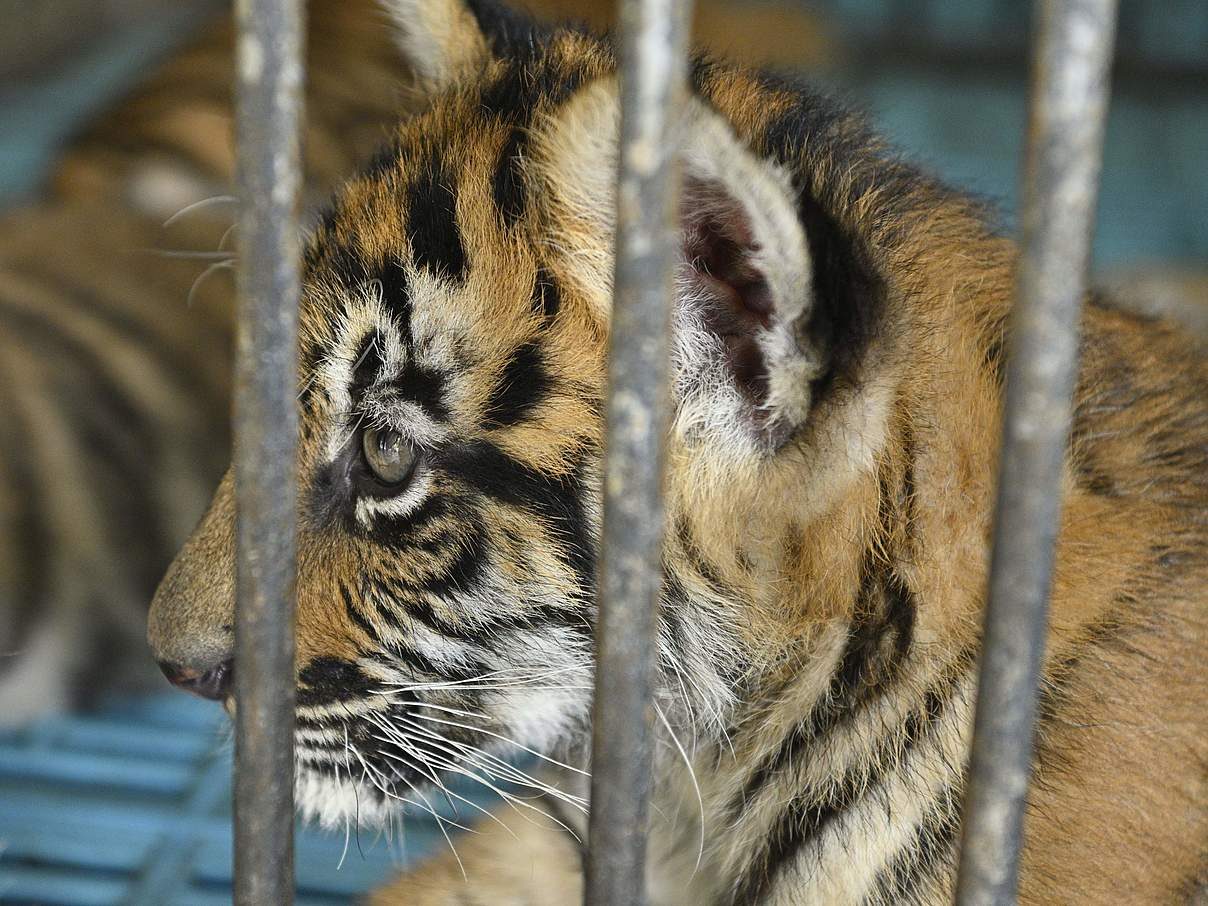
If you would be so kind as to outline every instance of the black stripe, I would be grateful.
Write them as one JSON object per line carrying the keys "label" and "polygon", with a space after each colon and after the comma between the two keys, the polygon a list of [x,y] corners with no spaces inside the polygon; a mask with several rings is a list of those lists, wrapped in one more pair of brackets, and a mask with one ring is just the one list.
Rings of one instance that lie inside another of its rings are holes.
{"label": "black stripe", "polygon": [[408,189],[406,203],[408,237],[414,263],[434,274],[457,280],[463,279],[468,268],[455,209],[457,195],[455,182],[438,160],[432,159],[419,173]]}
{"label": "black stripe", "polygon": [[705,558],[694,537],[690,521],[682,515],[676,522],[676,537],[679,542],[684,556],[693,571],[707,584],[714,595],[726,600],[735,600],[740,596],[723,580],[713,564]]}
{"label": "black stripe", "polygon": [[346,614],[365,634],[374,644],[381,644],[383,640],[377,628],[366,618],[357,605],[350,590],[344,581],[340,580],[338,584],[339,591],[343,602]]}
{"label": "black stripe", "polygon": [[755,906],[770,894],[781,871],[796,858],[801,849],[822,834],[854,805],[879,786],[884,776],[900,768],[918,743],[932,734],[960,681],[966,676],[971,661],[970,657],[961,657],[954,668],[927,690],[920,705],[911,711],[895,730],[882,739],[872,757],[849,768],[838,782],[815,792],[815,796],[795,795],[775,822],[762,851],[757,854],[736,886],[731,906]]}
{"label": "black stripe", "polygon": [[[377,597],[389,597],[407,617],[420,623],[433,633],[443,637],[470,644],[480,644],[483,639],[483,627],[454,622],[438,612],[424,593],[428,584],[434,585],[446,594],[452,592],[458,583],[472,577],[476,580],[481,564],[477,557],[484,554],[483,550],[473,547],[462,547],[451,568],[454,575],[442,572],[424,581],[416,589],[406,585],[394,577],[376,576],[370,581],[384,593]],[[392,609],[379,605],[376,609],[392,626],[405,633],[409,628]],[[450,539],[449,544],[458,543]],[[485,546],[485,540],[480,543]]]}
{"label": "black stripe", "polygon": [[[428,675],[450,680],[460,680],[471,679],[485,671],[486,667],[480,663],[461,667],[438,665],[428,657],[404,641],[383,638],[380,630],[362,613],[360,608],[354,601],[349,589],[341,581],[340,590],[348,616],[380,648],[402,660],[407,666]],[[386,607],[379,605],[373,607],[374,612],[390,627],[405,634],[407,627],[401,623],[396,613]],[[363,595],[374,599],[386,596],[380,587],[377,595]]]}
{"label": "black stripe", "polygon": [[441,598],[474,591],[479,585],[483,569],[490,557],[491,544],[487,533],[474,523],[469,523],[465,534],[450,539],[445,548],[446,552],[452,550],[453,556],[440,566],[437,573],[418,582],[416,587],[430,594]]}
{"label": "black stripe", "polygon": [[510,227],[523,216],[528,200],[528,191],[525,183],[522,162],[526,156],[531,126],[539,109],[558,105],[571,96],[582,82],[584,74],[578,68],[560,69],[538,59],[544,49],[535,44],[482,90],[480,107],[484,114],[511,125],[502,143],[498,162],[492,181],[492,197],[504,227]]}
{"label": "black stripe", "polygon": [[539,314],[548,322],[556,316],[561,306],[561,293],[557,282],[551,273],[543,267],[539,267],[535,279],[532,300],[532,309],[535,314]]}
{"label": "black stripe", "polygon": [[584,509],[583,498],[587,491],[579,470],[565,475],[546,474],[519,463],[488,442],[478,441],[437,452],[432,458],[436,465],[481,493],[500,502],[528,509],[546,520],[546,528],[560,544],[558,554],[575,573],[583,590],[594,589],[595,563],[595,546]]}
{"label": "black stripe", "polygon": [[392,316],[405,344],[410,342],[412,305],[412,301],[407,277],[402,263],[394,257],[390,258],[376,270],[375,277],[382,284],[382,303]]}
{"label": "black stripe", "polygon": [[444,399],[445,376],[440,372],[411,361],[391,384],[400,395],[415,402],[424,407],[432,418],[439,421],[448,422],[452,416]]}
{"label": "black stripe", "polygon": [[364,175],[379,179],[388,180],[390,176],[401,174],[402,168],[401,164],[402,150],[400,142],[395,138],[375,151],[363,170]]}
{"label": "black stripe", "polygon": [[[495,651],[507,634],[521,630],[533,630],[551,626],[562,626],[590,634],[591,628],[582,612],[576,608],[517,602],[515,611],[473,612],[468,622],[456,622],[439,613],[431,601],[474,590],[478,586],[481,570],[489,559],[490,542],[485,532],[475,531],[468,537],[446,537],[435,545],[442,552],[456,547],[456,555],[433,575],[420,580],[412,586],[395,577],[377,576],[370,581],[380,592],[379,597],[387,597],[399,605],[403,613],[437,635]],[[404,632],[408,628],[394,611],[378,606],[377,611],[391,626]]]}
{"label": "black stripe", "polygon": [[372,521],[372,529],[364,530],[350,513],[350,528],[363,534],[375,543],[403,553],[416,547],[427,551],[431,546],[426,542],[415,537],[421,530],[429,528],[439,520],[462,521],[472,517],[471,512],[464,503],[446,494],[430,494],[414,509],[403,515],[376,515]]}
{"label": "black stripe", "polygon": [[983,359],[986,369],[990,374],[996,386],[1000,388],[1005,387],[1007,361],[1006,360],[1006,348],[1008,339],[1009,319],[1005,314],[994,318],[985,328],[986,340],[986,346]]}
{"label": "black stripe", "polygon": [[538,24],[526,15],[492,0],[466,0],[466,5],[495,55],[504,58],[530,58],[550,36],[551,30]]}
{"label": "black stripe", "polygon": [[509,227],[515,224],[523,214],[526,206],[527,194],[521,167],[522,151],[527,139],[525,131],[518,127],[512,129],[502,147],[499,160],[492,183],[492,194],[495,205],[505,226]]}
{"label": "black stripe", "polygon": [[941,197],[945,191],[916,170],[903,165],[880,151],[882,146],[863,119],[833,100],[786,79],[769,75],[761,76],[766,87],[779,94],[790,93],[793,101],[784,112],[771,121],[762,138],[760,150],[785,165],[793,173],[806,175],[840,169],[847,177],[843,181],[827,183],[801,181],[797,186],[798,216],[806,235],[813,271],[813,295],[816,303],[806,329],[812,340],[829,356],[829,367],[825,375],[814,382],[814,396],[820,400],[837,386],[858,382],[858,369],[871,342],[884,331],[887,291],[873,251],[861,231],[850,226],[845,216],[875,190],[879,215],[875,228],[882,231],[899,220],[905,229],[917,219],[910,215],[923,188]]}
{"label": "black stripe", "polygon": [[[535,55],[532,59],[517,61],[484,87],[481,95],[480,106],[483,113],[526,130],[533,122],[539,108],[555,107],[569,99],[583,83],[587,72],[577,67],[559,68],[537,59]],[[515,153],[523,157],[526,141],[523,131],[514,146]]]}
{"label": "black stripe", "polygon": [[838,385],[851,386],[858,383],[858,370],[871,343],[883,325],[886,294],[885,285],[864,245],[814,198],[803,191],[799,197],[798,215],[805,231],[813,274],[812,289],[815,303],[805,330],[829,361],[825,375],[810,382],[815,401],[822,399]]}
{"label": "black stripe", "polygon": [[380,683],[369,678],[352,662],[334,657],[322,656],[313,659],[299,671],[299,686],[296,693],[298,707],[311,707],[355,699],[362,699],[371,695],[374,690],[380,687]]}
{"label": "black stripe", "polygon": [[538,345],[534,342],[528,342],[517,348],[512,354],[505,366],[501,375],[486,402],[483,415],[483,424],[489,428],[496,428],[514,425],[528,416],[544,399],[552,382],[546,368]]}
{"label": "black stripe", "polygon": [[689,605],[690,599],[687,590],[677,576],[667,573],[664,577],[661,593],[663,605],[660,609],[661,638],[666,642],[672,660],[679,666],[687,663],[687,644],[683,624],[684,612]]}
{"label": "black stripe", "polygon": [[764,85],[774,92],[790,92],[794,101],[777,117],[769,122],[763,137],[762,150],[790,168],[799,163],[798,157],[805,151],[842,145],[846,138],[854,157],[870,141],[867,127],[833,98],[806,89],[800,84],[778,75],[761,75]]}
{"label": "black stripe", "polygon": [[358,353],[354,361],[350,389],[350,395],[354,404],[359,402],[365,391],[370,387],[380,374],[384,364],[381,356],[382,342],[379,332],[375,329],[367,334],[358,346]]}
{"label": "black stripe", "polygon": [[375,593],[371,596],[375,604],[375,611],[394,629],[405,633],[411,628],[402,618],[403,616],[420,623],[437,635],[461,641],[472,641],[473,637],[466,629],[451,622],[437,612],[431,604],[394,577],[375,575],[366,580],[373,586]]}
{"label": "black stripe", "polygon": [[[857,606],[857,617],[850,623],[846,645],[825,692],[803,720],[794,726],[777,750],[753,771],[741,793],[730,805],[730,814],[737,818],[772,778],[805,761],[810,747],[848,721],[879,691],[886,687],[905,659],[910,647],[917,604],[909,590],[894,576],[879,576],[866,567],[863,587]],[[889,659],[885,657],[886,638],[891,632],[893,636],[893,650]]]}
{"label": "black stripe", "polygon": [[[486,665],[477,660],[467,664],[439,664],[404,640],[392,640],[383,645],[383,650],[397,660],[402,661],[408,668],[438,679],[449,682],[461,682],[473,680],[487,671]],[[395,669],[398,665],[395,661],[380,655],[375,659]]]}
{"label": "black stripe", "polygon": [[903,453],[906,461],[903,472],[901,496],[903,517],[905,525],[906,542],[909,548],[908,554],[913,556],[916,540],[918,499],[917,498],[916,471],[917,445],[913,430],[907,427],[903,439]]}

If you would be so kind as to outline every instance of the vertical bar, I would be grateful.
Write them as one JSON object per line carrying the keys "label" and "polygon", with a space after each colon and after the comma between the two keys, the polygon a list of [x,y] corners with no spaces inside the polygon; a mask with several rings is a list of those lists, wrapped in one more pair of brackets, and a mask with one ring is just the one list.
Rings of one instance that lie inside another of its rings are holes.
{"label": "vertical bar", "polygon": [[585,901],[588,906],[643,906],[647,816],[653,757],[653,688],[657,651],[657,612],[662,570],[664,444],[668,421],[669,340],[674,272],[678,259],[678,180],[672,132],[686,96],[688,0],[621,0],[620,85],[621,107],[614,300],[611,327],[603,520],[593,729],[592,786]]}
{"label": "vertical bar", "polygon": [[1044,651],[1055,542],[1059,524],[1064,452],[1069,432],[1071,399],[1077,372],[1078,322],[1085,285],[1109,90],[1109,68],[1115,28],[1116,0],[1039,0],[1037,12],[1028,144],[1021,208],[1021,246],[1006,395],[997,507],[969,783],[966,798],[956,902],[962,906],[1015,903],[1024,809],[1031,768],[1036,689]]}
{"label": "vertical bar", "polygon": [[300,234],[297,216],[302,70],[302,13],[299,0],[237,0],[236,131],[240,198],[238,282],[239,296],[234,410],[237,559],[237,603],[235,625],[236,762],[234,796],[234,902],[240,906],[289,906],[293,901],[294,658],[296,378],[297,308],[300,290]]}

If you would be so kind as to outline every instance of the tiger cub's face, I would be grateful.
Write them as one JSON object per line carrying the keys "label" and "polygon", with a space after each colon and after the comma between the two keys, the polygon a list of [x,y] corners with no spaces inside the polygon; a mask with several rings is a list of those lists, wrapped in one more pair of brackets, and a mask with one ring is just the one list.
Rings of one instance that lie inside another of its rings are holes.
{"label": "tiger cub's face", "polygon": [[[576,32],[543,33],[486,3],[393,2],[403,46],[430,96],[426,110],[403,124],[373,167],[349,183],[308,244],[301,311],[297,736],[300,802],[328,820],[373,819],[443,775],[498,768],[497,757],[514,743],[543,754],[581,737],[589,719],[605,364],[611,289],[618,109],[613,57],[602,41]],[[676,407],[662,654],[675,705],[701,719],[722,720],[759,632],[751,610],[762,574],[777,570],[780,537],[761,534],[771,500],[803,520],[837,490],[833,480],[877,433],[873,422],[815,432],[842,397],[828,377],[840,320],[815,305],[813,269],[790,175],[750,146],[752,123],[731,121],[698,99],[684,112],[677,152],[684,170],[683,250],[675,317]],[[180,683],[215,697],[228,696],[233,600],[233,497],[229,474],[210,511],[164,580],[152,609],[149,635],[156,656]],[[722,548],[743,561],[731,582],[704,565]],[[800,494],[802,466],[819,476],[817,494]]]}

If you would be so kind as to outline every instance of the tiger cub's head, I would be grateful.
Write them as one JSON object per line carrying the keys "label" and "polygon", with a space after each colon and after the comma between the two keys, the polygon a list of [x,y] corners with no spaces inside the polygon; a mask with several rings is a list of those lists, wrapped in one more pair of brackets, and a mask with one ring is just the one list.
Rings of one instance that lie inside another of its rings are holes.
{"label": "tiger cub's head", "polygon": [[[389,800],[444,774],[490,769],[512,743],[543,753],[581,738],[589,720],[606,351],[611,297],[619,103],[614,51],[604,40],[575,30],[546,30],[482,0],[395,0],[388,4],[425,101],[368,170],[348,183],[308,243],[301,314],[297,733],[300,801],[329,820],[383,815]],[[858,545],[835,546],[875,521],[875,493],[865,493],[885,444],[909,314],[892,310],[904,293],[887,283],[876,230],[911,229],[891,207],[913,191],[849,114],[778,80],[698,61],[673,152],[683,166],[682,249],[675,314],[675,396],[661,644],[666,716],[720,734],[750,685],[834,603],[812,591],[859,580]],[[152,608],[149,637],[156,656],[179,681],[215,698],[228,695],[233,619],[233,494],[228,474],[203,522],[167,574]],[[873,174],[885,166],[892,183],[880,210]]]}

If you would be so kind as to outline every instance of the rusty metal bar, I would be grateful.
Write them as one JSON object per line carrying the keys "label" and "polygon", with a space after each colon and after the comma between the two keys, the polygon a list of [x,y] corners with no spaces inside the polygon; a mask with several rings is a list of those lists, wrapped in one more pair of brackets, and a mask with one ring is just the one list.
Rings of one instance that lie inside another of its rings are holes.
{"label": "rusty metal bar", "polygon": [[678,179],[672,130],[685,101],[689,3],[685,0],[621,0],[620,81],[621,108],[614,299],[611,328],[605,472],[593,732],[591,807],[585,897],[587,906],[643,906],[647,816],[652,779],[653,741],[653,691],[657,651],[657,616],[662,570],[664,444],[669,413],[670,327],[674,272],[678,259]]}
{"label": "rusty metal bar", "polygon": [[969,783],[966,797],[956,901],[961,906],[1002,906],[1015,903],[1026,797],[1031,772],[1036,691],[1047,633],[1047,614],[1061,506],[1063,463],[1077,371],[1078,322],[1085,285],[1109,91],[1109,73],[1116,19],[1116,0],[1041,0],[1037,3],[1028,146],[1021,203],[1021,248],[1011,335],[997,507]]}
{"label": "rusty metal bar", "polygon": [[297,308],[300,290],[300,234],[298,218],[303,29],[301,0],[237,0],[236,131],[240,203],[238,277],[239,296],[234,409],[237,558],[237,603],[235,625],[236,762],[234,792],[234,902],[240,906],[289,906],[293,901],[294,660],[296,377]]}

